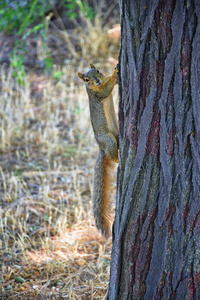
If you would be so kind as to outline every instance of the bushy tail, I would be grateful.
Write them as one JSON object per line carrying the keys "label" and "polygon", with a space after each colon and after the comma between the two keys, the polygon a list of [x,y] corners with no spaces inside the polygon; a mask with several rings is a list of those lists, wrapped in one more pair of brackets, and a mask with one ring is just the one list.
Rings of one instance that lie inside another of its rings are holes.
{"label": "bushy tail", "polygon": [[106,157],[104,151],[100,150],[96,163],[94,172],[93,197],[93,210],[95,221],[97,227],[105,236],[109,236],[110,232],[111,223],[110,208],[110,191],[112,176],[111,177],[111,172],[114,167],[114,163],[110,158]]}

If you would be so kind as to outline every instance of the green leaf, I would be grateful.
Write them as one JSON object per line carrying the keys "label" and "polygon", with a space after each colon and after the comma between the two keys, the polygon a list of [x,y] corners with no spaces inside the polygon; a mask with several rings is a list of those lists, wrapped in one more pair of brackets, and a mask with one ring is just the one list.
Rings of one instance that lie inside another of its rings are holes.
{"label": "green leaf", "polygon": [[47,57],[44,59],[45,65],[45,67],[48,69],[52,68],[53,63],[52,62],[52,58],[51,57]]}
{"label": "green leaf", "polygon": [[74,12],[69,15],[70,19],[70,20],[74,20],[78,15],[78,14]]}
{"label": "green leaf", "polygon": [[67,4],[67,8],[70,10],[74,10],[76,6],[76,4],[71,2],[72,3]]}
{"label": "green leaf", "polygon": [[44,28],[44,24],[39,24],[34,27],[32,28],[34,29],[32,29],[35,34],[39,29]]}
{"label": "green leaf", "polygon": [[20,151],[20,153],[22,157],[26,157],[26,152],[22,151]]}
{"label": "green leaf", "polygon": [[18,282],[23,283],[27,281],[23,278],[18,276],[16,278],[15,276],[15,281]]}
{"label": "green leaf", "polygon": [[21,177],[22,173],[21,169],[16,169],[17,170],[14,170],[13,174],[15,175],[13,176],[20,177]]}
{"label": "green leaf", "polygon": [[34,225],[30,227],[30,231],[35,231],[36,229],[36,225],[35,227]]}
{"label": "green leaf", "polygon": [[27,26],[28,22],[29,24],[29,20],[30,20],[33,13],[35,7],[37,3],[37,0],[34,0],[32,4],[29,12],[28,15],[27,15],[22,23],[18,32],[19,35],[21,35],[24,30]]}
{"label": "green leaf", "polygon": [[45,214],[47,215],[44,215],[44,219],[47,221],[49,221],[49,215]]}
{"label": "green leaf", "polygon": [[64,73],[60,71],[54,71],[53,74],[53,78],[57,80],[60,80]]}

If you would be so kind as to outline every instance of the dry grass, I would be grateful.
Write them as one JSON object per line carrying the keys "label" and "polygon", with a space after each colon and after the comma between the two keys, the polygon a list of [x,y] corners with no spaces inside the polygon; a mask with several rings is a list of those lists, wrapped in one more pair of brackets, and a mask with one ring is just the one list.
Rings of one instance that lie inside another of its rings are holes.
{"label": "dry grass", "polygon": [[[31,74],[27,77],[25,87],[19,86],[10,74],[12,70],[1,67],[0,133],[0,199],[1,203],[0,214],[0,264],[2,269],[0,277],[0,299],[103,299],[105,295],[109,278],[109,269],[111,245],[111,240],[105,241],[95,228],[92,213],[91,193],[92,187],[93,168],[97,153],[97,149],[89,119],[88,101],[85,90],[76,75],[78,70],[83,71],[88,66],[81,61],[74,60],[74,64],[68,65],[62,69],[63,74],[61,80],[57,82],[43,75],[39,76]],[[114,50],[107,43],[103,54],[105,64],[96,64],[102,70],[111,72],[112,66],[108,61]],[[95,63],[98,59],[99,51],[94,58],[91,62]],[[117,87],[114,94],[116,99]],[[106,36],[104,31],[101,37]],[[93,50],[88,49],[89,53]],[[115,49],[117,55],[118,49]]]}

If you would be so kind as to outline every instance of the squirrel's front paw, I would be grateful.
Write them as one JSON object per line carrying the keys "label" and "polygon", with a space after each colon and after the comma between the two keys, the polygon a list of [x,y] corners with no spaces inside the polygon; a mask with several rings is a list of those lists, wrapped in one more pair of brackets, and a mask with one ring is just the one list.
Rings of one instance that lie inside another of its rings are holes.
{"label": "squirrel's front paw", "polygon": [[119,63],[118,63],[115,68],[115,70],[119,71]]}
{"label": "squirrel's front paw", "polygon": [[115,82],[115,84],[118,84],[118,73],[119,71],[116,67],[113,72],[112,77],[114,78]]}

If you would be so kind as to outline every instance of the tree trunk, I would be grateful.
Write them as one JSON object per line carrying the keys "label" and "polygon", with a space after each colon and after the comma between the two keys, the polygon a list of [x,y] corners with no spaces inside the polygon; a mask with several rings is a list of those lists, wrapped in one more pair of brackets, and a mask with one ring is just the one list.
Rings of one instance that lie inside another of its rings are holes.
{"label": "tree trunk", "polygon": [[120,101],[119,115],[120,131],[120,141],[116,214],[113,230],[113,244],[110,281],[107,299],[111,300],[144,299],[148,300],[165,299],[200,299],[200,0],[150,0],[120,0],[120,5],[122,40],[119,65],[121,82],[119,83]]}

